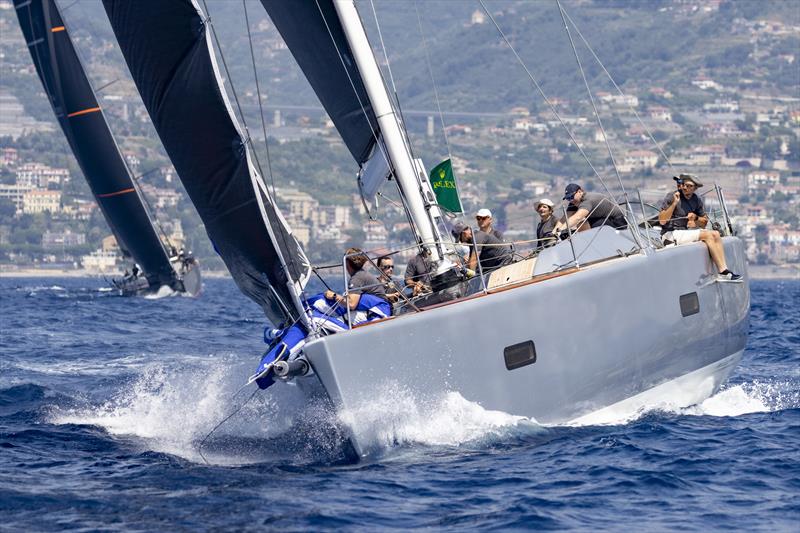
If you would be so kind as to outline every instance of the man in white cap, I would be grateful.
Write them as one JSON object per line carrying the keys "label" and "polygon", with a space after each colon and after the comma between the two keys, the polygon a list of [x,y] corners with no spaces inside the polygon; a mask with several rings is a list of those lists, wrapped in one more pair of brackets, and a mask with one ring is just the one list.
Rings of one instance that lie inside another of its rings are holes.
{"label": "man in white cap", "polygon": [[485,233],[493,235],[503,242],[504,240],[503,234],[498,230],[493,228],[492,224],[493,222],[492,214],[490,210],[486,208],[481,208],[476,215],[476,219],[479,229]]}
{"label": "man in white cap", "polygon": [[556,218],[554,215],[554,203],[550,200],[546,198],[541,198],[535,205],[535,209],[538,213],[540,217],[540,221],[536,228],[537,249],[541,249],[547,246],[550,246],[556,242],[552,234],[555,228],[556,222]]}
{"label": "man in white cap", "polygon": [[456,242],[466,244],[471,248],[467,262],[467,266],[470,270],[478,271],[478,262],[480,262],[482,271],[486,272],[510,263],[513,259],[511,247],[492,234],[478,230],[473,234],[472,229],[462,222],[458,221],[454,225],[451,231]]}

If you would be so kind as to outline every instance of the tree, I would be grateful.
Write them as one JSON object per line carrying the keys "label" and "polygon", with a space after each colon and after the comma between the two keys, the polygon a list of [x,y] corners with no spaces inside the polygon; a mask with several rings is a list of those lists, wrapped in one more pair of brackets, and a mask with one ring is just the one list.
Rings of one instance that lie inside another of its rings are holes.
{"label": "tree", "polygon": [[16,207],[12,200],[8,198],[0,198],[0,221],[7,221],[12,218],[13,218],[16,212]]}

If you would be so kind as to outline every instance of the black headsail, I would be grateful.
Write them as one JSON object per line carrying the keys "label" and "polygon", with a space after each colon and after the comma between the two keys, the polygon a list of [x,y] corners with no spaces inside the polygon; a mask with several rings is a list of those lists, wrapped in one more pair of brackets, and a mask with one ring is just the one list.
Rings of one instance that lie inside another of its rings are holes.
{"label": "black headsail", "polygon": [[151,287],[163,285],[175,286],[177,275],[157,234],[135,183],[112,135],[56,5],[53,0],[14,0],[17,15],[35,66],[59,123],[98,203],[124,255],[131,257],[141,267]]}
{"label": "black headsail", "polygon": [[332,0],[260,0],[321,102],[355,160],[361,165],[368,160],[375,146],[378,127],[368,96],[334,6]]}
{"label": "black headsail", "polygon": [[276,324],[299,318],[301,311],[299,296],[310,272],[310,265],[299,244],[289,230],[252,163],[247,141],[231,109],[214,56],[210,32],[199,6],[190,0],[140,2],[117,0],[104,0],[104,6],[130,71],[163,144],[204,224],[208,234],[242,292],[261,305],[270,320]]}

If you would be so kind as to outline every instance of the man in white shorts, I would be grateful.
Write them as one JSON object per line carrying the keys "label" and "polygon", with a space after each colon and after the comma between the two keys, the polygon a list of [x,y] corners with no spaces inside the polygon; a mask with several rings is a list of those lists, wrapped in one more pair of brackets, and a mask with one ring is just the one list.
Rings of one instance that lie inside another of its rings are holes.
{"label": "man in white shorts", "polygon": [[704,242],[707,247],[712,260],[718,269],[721,277],[731,281],[741,281],[741,276],[734,273],[727,268],[721,237],[718,231],[704,229],[708,221],[708,217],[704,209],[703,201],[695,192],[702,184],[695,176],[687,174],[681,174],[674,178],[678,184],[678,190],[667,194],[660,206],[659,219],[662,229],[662,238],[665,242],[670,240],[679,245],[700,241]]}

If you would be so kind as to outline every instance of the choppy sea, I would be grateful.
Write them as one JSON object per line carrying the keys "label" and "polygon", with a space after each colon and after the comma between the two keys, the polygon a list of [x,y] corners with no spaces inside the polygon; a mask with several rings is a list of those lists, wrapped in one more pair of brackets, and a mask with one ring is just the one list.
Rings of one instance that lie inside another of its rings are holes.
{"label": "choppy sea", "polygon": [[515,415],[485,410],[454,393],[444,394],[436,405],[419,405],[410,397],[387,398],[362,415],[378,422],[374,456],[356,463],[349,461],[320,414],[297,407],[298,394],[291,387],[277,386],[258,394],[202,444],[207,464],[197,449],[210,430],[244,401],[250,390],[233,397],[257,364],[262,346],[263,314],[227,280],[207,280],[202,297],[122,298],[95,279],[0,279],[0,531],[53,531],[356,530],[401,529],[466,530],[798,531],[800,522],[800,281],[752,282],[751,333],[743,361],[722,391],[698,405],[681,409],[659,405],[607,426],[545,427]]}

